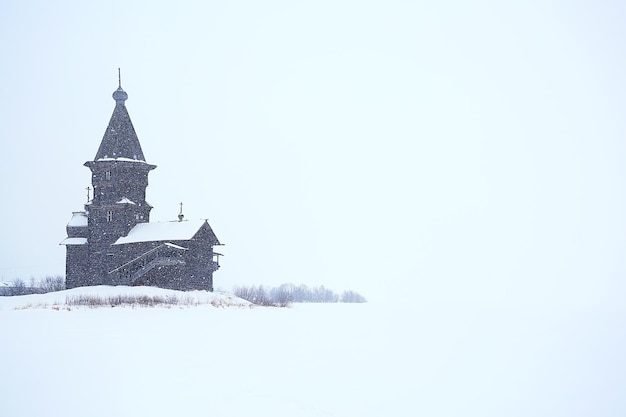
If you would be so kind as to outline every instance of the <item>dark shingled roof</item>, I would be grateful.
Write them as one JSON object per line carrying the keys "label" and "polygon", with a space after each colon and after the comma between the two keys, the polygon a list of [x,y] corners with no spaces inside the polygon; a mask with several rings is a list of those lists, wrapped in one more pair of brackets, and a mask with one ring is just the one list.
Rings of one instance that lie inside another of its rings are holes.
{"label": "dark shingled roof", "polygon": [[127,93],[120,86],[113,94],[116,104],[115,108],[95,158],[95,161],[106,158],[110,158],[114,159],[121,158],[126,158],[146,162],[137,136],[125,105],[125,101],[128,97]]}

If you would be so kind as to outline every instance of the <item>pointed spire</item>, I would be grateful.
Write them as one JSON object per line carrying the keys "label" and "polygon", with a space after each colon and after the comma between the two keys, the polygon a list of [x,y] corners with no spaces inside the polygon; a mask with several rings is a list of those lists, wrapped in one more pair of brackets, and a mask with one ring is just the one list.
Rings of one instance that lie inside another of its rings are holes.
{"label": "pointed spire", "polygon": [[96,155],[95,160],[110,158],[126,158],[145,162],[145,160],[138,138],[127,110],[125,106],[125,102],[128,97],[127,93],[121,88],[121,72],[118,67],[118,89],[113,92],[113,99],[117,102],[108,126]]}

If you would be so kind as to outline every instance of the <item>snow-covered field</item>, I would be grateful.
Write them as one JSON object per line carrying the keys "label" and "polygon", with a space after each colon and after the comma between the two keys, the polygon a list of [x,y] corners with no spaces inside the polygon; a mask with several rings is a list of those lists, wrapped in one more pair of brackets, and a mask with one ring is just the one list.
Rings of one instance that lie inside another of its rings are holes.
{"label": "snow-covered field", "polygon": [[252,308],[227,295],[200,293],[179,293],[179,300],[194,296],[198,302],[191,305],[147,308],[135,307],[65,307],[66,296],[90,292],[106,296],[135,291],[157,295],[172,294],[159,289],[101,287],[34,296],[0,297],[0,416],[401,416],[626,416],[626,309],[607,306],[554,308],[546,306],[414,305],[391,303],[294,305],[290,308]]}

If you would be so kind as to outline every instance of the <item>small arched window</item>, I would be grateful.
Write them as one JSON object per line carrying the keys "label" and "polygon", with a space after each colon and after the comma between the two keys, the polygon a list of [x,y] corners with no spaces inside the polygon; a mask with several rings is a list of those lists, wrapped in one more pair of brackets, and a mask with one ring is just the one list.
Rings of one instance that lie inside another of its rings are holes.
{"label": "small arched window", "polygon": [[109,210],[108,212],[107,210],[107,221],[110,222],[113,220],[113,212]]}

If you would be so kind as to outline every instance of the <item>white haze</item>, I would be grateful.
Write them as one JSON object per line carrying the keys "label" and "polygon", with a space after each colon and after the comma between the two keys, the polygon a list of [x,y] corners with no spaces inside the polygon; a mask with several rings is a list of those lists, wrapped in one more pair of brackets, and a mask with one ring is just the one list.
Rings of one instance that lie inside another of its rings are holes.
{"label": "white haze", "polygon": [[621,302],[624,295],[626,221],[624,158],[626,154],[624,6],[621,2],[563,1],[334,1],[132,2],[27,2],[8,0],[0,5],[1,66],[0,139],[2,144],[0,226],[0,281],[64,273],[64,248],[59,246],[72,211],[81,210],[90,177],[82,163],[94,157],[114,106],[111,94],[117,86],[117,68],[122,67],[122,85],[130,96],[126,103],[148,161],[159,166],[150,175],[148,195],[154,221],[175,219],[181,200],[188,219],[207,218],[224,244],[222,268],[215,276],[216,287],[289,282],[357,290],[372,300],[396,299],[398,292],[419,302],[464,302],[595,306]]}

